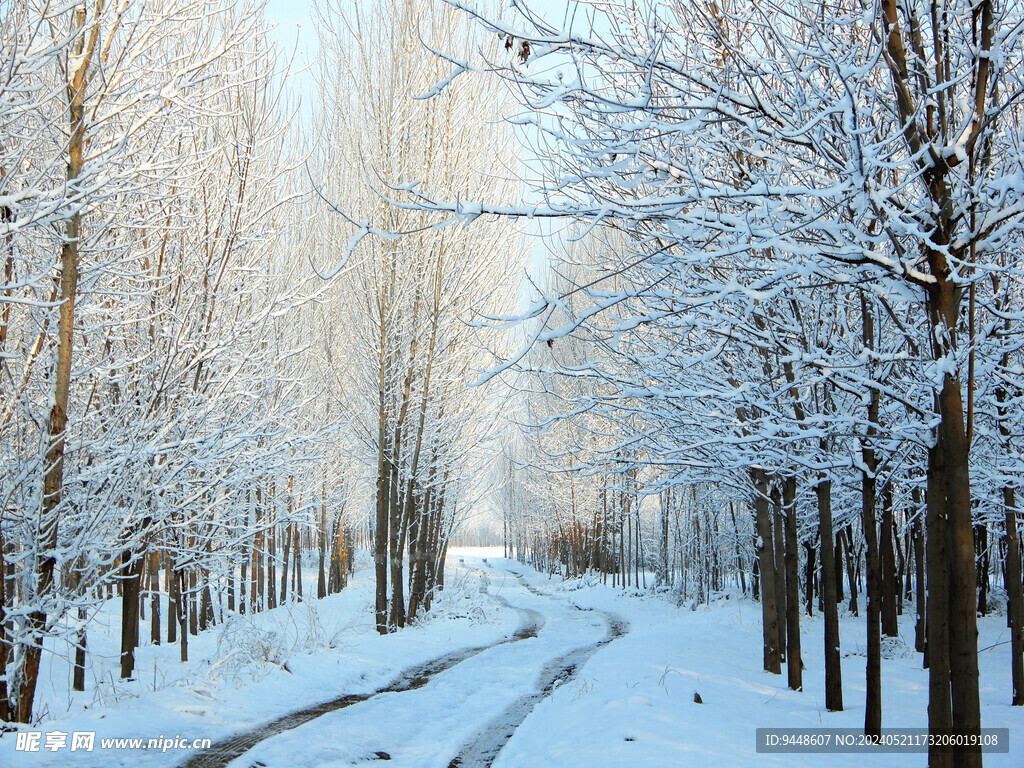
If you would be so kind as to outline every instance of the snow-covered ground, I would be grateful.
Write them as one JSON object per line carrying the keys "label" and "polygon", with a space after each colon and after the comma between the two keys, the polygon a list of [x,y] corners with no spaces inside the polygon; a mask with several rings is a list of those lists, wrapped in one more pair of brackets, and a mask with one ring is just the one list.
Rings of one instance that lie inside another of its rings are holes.
{"label": "snow-covered ground", "polygon": [[[119,630],[116,599],[89,635],[91,674],[84,693],[75,694],[69,705],[71,671],[64,658],[46,656],[38,693],[42,721],[28,730],[42,733],[40,752],[17,751],[15,733],[0,736],[0,768],[79,766],[91,768],[177,766],[194,754],[187,750],[100,749],[101,738],[218,738],[242,731],[286,713],[342,694],[371,692],[387,684],[399,671],[457,649],[498,642],[516,630],[519,614],[480,594],[480,572],[460,567],[457,556],[447,575],[451,587],[429,620],[406,632],[381,637],[374,631],[372,570],[366,557],[346,590],[322,600],[288,605],[253,616],[236,617],[235,626],[223,625],[189,638],[190,663],[178,662],[178,645],[140,648],[137,652],[138,681],[130,683],[118,682]],[[96,732],[93,752],[71,751],[69,745],[53,752],[45,750],[45,732]],[[305,583],[304,594],[315,594],[315,581]],[[141,634],[148,639],[148,622],[143,622]]]}
{"label": "snow-covered ground", "polygon": [[[537,707],[494,763],[495,768],[529,766],[683,766],[807,768],[857,766],[926,766],[925,754],[758,754],[755,750],[755,728],[860,728],[864,720],[865,628],[864,618],[844,618],[841,623],[845,712],[832,713],[824,709],[823,619],[802,617],[804,692],[789,691],[785,676],[768,675],[761,668],[760,604],[731,598],[693,610],[677,608],[656,597],[629,596],[606,587],[549,579],[513,562],[501,566],[526,574],[531,583],[582,605],[613,611],[630,619],[631,633],[599,651],[572,681]],[[1009,727],[1011,744],[1009,754],[986,753],[983,761],[988,768],[1024,767],[1024,708],[1010,708],[1009,647],[1003,643],[981,653],[983,727]],[[913,617],[900,617],[905,657],[883,659],[883,727],[926,727],[927,675],[913,649]],[[1004,617],[981,618],[980,649],[1009,639]],[[699,693],[703,703],[694,703],[694,693]],[[901,655],[896,647],[889,656]]]}
{"label": "snow-covered ground", "polygon": [[[656,596],[627,595],[599,584],[549,578],[501,557],[500,551],[466,549],[449,556],[448,590],[430,619],[404,631],[381,638],[373,630],[372,575],[366,563],[342,594],[236,620],[190,639],[191,663],[180,665],[177,645],[139,649],[139,681],[116,682],[118,628],[113,605],[107,627],[90,630],[94,675],[86,693],[69,697],[70,670],[60,657],[50,655],[40,689],[43,720],[28,730],[42,733],[40,752],[17,751],[14,732],[0,737],[0,767],[54,766],[177,766],[194,756],[190,750],[103,749],[99,740],[111,738],[220,738],[254,729],[286,713],[346,694],[369,693],[383,688],[403,670],[462,648],[484,648],[411,690],[380,694],[265,740],[230,764],[234,768],[263,765],[268,768],[341,767],[390,757],[390,764],[442,768],[509,706],[536,692],[538,679],[553,660],[581,647],[590,648],[608,634],[607,613],[626,620],[630,632],[594,650],[571,677],[538,702],[499,753],[495,768],[530,766],[821,766],[925,766],[924,754],[756,754],[756,727],[857,727],[863,723],[864,619],[843,619],[845,713],[828,713],[823,708],[821,618],[803,619],[805,693],[788,691],[785,678],[761,671],[760,606],[733,598],[691,611]],[[1024,710],[1011,708],[1006,619],[991,617],[980,621],[983,725],[1011,729],[1010,753],[985,756],[987,767],[1024,766]],[[885,726],[924,726],[928,677],[912,647],[912,617],[906,615],[902,630],[910,645],[903,656],[897,644],[883,663],[883,718]],[[96,732],[94,750],[45,749],[45,733]],[[513,638],[530,614],[543,620],[535,637]]]}

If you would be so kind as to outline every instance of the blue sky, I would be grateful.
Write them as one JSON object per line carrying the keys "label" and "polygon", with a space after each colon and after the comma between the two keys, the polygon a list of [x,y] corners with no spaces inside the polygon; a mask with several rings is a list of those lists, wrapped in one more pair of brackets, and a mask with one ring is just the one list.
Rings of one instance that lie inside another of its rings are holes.
{"label": "blue sky", "polygon": [[[312,10],[318,0],[267,0],[266,17],[275,26],[274,35],[279,45],[288,54],[297,47],[296,69],[308,69],[300,75],[300,88],[303,94],[304,107],[302,111],[306,116],[315,96],[312,85],[314,66],[318,50],[318,43]],[[566,18],[566,9],[573,0],[525,0],[525,5],[549,21],[556,24]],[[539,237],[527,271],[542,283],[543,264],[547,263],[547,252]],[[551,225],[546,224],[542,227],[537,220],[528,229],[535,234],[542,231],[549,232]],[[535,297],[523,295],[522,300],[526,302],[532,301]]]}
{"label": "blue sky", "polygon": [[[309,63],[315,58],[318,46],[311,11],[317,0],[267,0],[266,17],[273,23],[278,25],[275,33],[278,40],[287,51],[291,51],[296,42],[297,32],[299,49],[302,56],[300,63],[304,64]],[[571,0],[526,0],[525,5],[550,21],[561,20]]]}
{"label": "blue sky", "polygon": [[268,0],[266,8],[266,17],[271,23],[276,24],[275,37],[285,51],[291,52],[298,40],[299,63],[301,67],[313,62],[317,52],[318,43],[311,14],[312,4],[316,0]]}

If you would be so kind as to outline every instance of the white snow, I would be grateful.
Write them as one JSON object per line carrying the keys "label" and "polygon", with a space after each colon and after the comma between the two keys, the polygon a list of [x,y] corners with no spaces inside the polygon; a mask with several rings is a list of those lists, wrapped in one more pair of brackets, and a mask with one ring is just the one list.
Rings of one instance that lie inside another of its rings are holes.
{"label": "white snow", "polygon": [[[448,589],[430,620],[383,638],[373,630],[372,573],[365,558],[352,583],[341,594],[243,619],[190,638],[191,663],[179,665],[176,645],[139,649],[140,681],[115,684],[117,624],[112,603],[108,629],[90,628],[93,674],[87,692],[68,701],[68,669],[60,657],[48,655],[40,692],[43,721],[27,729],[43,733],[40,752],[15,751],[15,733],[0,736],[0,764],[6,768],[77,766],[99,768],[181,765],[192,753],[186,750],[102,750],[98,739],[114,737],[218,738],[249,730],[290,711],[345,694],[370,692],[388,684],[400,670],[457,649],[489,645],[511,637],[522,616],[499,601],[538,612],[546,621],[537,636],[491,647],[440,673],[416,690],[385,694],[329,714],[260,743],[230,765],[242,768],[261,763],[270,768],[353,765],[386,751],[395,766],[446,766],[465,744],[516,699],[534,691],[539,672],[555,657],[603,638],[608,627],[594,607],[629,621],[630,633],[600,648],[577,672],[538,704],[499,753],[495,768],[529,766],[821,766],[926,766],[925,754],[756,754],[756,727],[859,727],[864,719],[864,617],[841,619],[845,712],[824,711],[821,616],[802,617],[805,692],[788,691],[785,678],[761,671],[760,605],[734,596],[694,609],[676,606],[663,595],[622,593],[593,580],[563,582],[501,557],[501,550],[464,550],[449,555]],[[1019,766],[1024,752],[1024,710],[1010,707],[1008,644],[1004,617],[980,619],[983,726],[1010,728],[1010,753],[985,755],[986,768]],[[901,616],[901,639],[883,661],[883,720],[886,727],[923,727],[926,723],[927,674],[913,648],[913,615]],[[46,732],[96,731],[94,751],[45,750]],[[527,590],[512,574],[519,573],[541,596]],[[486,574],[488,594],[480,592]]]}
{"label": "white snow", "polygon": [[[755,729],[761,727],[795,728],[862,727],[864,718],[865,618],[844,617],[841,621],[845,712],[831,713],[824,709],[823,632],[821,615],[801,617],[804,692],[789,691],[785,674],[773,676],[762,671],[760,605],[748,600],[722,599],[710,607],[678,608],[657,597],[635,597],[600,585],[583,586],[533,577],[534,581],[580,605],[613,611],[629,619],[633,628],[627,636],[598,651],[577,677],[538,706],[495,761],[495,768],[519,766],[694,766],[807,768],[857,766],[902,768],[927,765],[926,754],[756,754]],[[914,620],[909,612],[900,618],[901,639],[912,651],[904,658],[883,658],[883,727],[926,727],[927,674],[913,650]],[[1011,742],[1009,754],[985,753],[985,768],[1020,766],[1024,749],[1024,710],[1010,707],[1009,657],[1004,644],[981,653],[983,728],[1009,727]],[[1009,638],[1003,616],[979,619],[981,649]],[[703,703],[694,703],[694,693],[699,693]]]}

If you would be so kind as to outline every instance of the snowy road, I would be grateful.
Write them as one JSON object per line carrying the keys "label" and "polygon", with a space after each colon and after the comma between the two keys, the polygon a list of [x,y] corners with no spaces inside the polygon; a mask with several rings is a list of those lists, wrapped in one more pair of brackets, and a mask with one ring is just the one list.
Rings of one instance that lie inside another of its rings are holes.
{"label": "snowy road", "polygon": [[[595,611],[601,614],[607,623],[607,632],[601,640],[572,650],[551,661],[542,671],[535,691],[521,697],[508,706],[498,717],[475,735],[449,764],[449,768],[486,768],[491,766],[500,751],[539,702],[551,694],[555,688],[570,680],[582,666],[599,648],[624,635],[628,630],[628,623],[621,618],[603,611]],[[526,580],[517,575],[518,582],[535,596],[548,597],[529,585]],[[585,610],[573,606],[577,610]]]}
{"label": "snowy road", "polygon": [[[0,734],[0,767],[5,768],[331,768],[393,764],[423,768],[463,768],[493,764],[491,768],[609,768],[688,765],[739,768],[817,768],[825,762],[821,754],[760,754],[755,751],[756,727],[859,727],[864,718],[864,639],[862,618],[842,618],[846,711],[824,712],[822,617],[804,618],[805,691],[789,691],[785,677],[763,672],[760,605],[728,594],[710,606],[676,605],[657,594],[615,589],[593,578],[563,581],[501,557],[501,550],[458,550],[450,560],[449,584],[428,618],[409,629],[381,637],[374,630],[372,571],[367,557],[345,590],[322,600],[290,604],[254,615],[236,616],[191,639],[192,662],[180,664],[176,644],[140,648],[140,669],[152,670],[147,679],[116,683],[119,600],[112,600],[107,619],[97,621],[89,638],[92,660],[107,662],[110,680],[91,682],[89,691],[66,705],[71,671],[56,654],[46,675],[51,715],[23,731],[96,733],[96,751],[19,751],[13,733]],[[1024,714],[1010,707],[1005,617],[992,615],[981,621],[982,704],[986,727],[1009,729],[1011,752],[986,754],[985,768],[1019,768],[1024,750]],[[913,615],[901,618],[901,634],[910,644],[906,654],[884,659],[883,711],[886,727],[920,727],[927,722],[927,674],[913,650]],[[828,754],[831,768],[925,768],[926,754]],[[179,736],[184,739],[213,738],[216,747],[200,755],[188,748],[148,748],[146,739]],[[142,745],[104,744],[128,739]]]}
{"label": "snowy road", "polygon": [[377,692],[345,696],[286,716],[250,732],[230,737],[184,763],[182,768],[219,768],[347,766],[386,759],[393,765],[471,768],[490,765],[536,705],[573,676],[593,653],[627,631],[626,621],[602,611],[581,609],[562,599],[540,592],[509,571],[467,557],[466,566],[479,566],[481,587],[491,598],[520,613],[520,626],[510,637],[492,645],[454,652],[409,669]]}

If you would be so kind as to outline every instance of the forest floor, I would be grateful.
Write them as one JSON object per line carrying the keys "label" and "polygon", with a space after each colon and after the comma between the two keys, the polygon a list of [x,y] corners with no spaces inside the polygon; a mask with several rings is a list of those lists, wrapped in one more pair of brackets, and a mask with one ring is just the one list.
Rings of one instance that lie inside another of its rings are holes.
{"label": "forest floor", "polygon": [[[303,768],[387,764],[424,768],[491,764],[498,768],[546,766],[743,766],[801,768],[819,766],[926,766],[925,754],[760,754],[755,751],[755,728],[857,728],[864,720],[864,619],[842,618],[845,712],[823,710],[822,618],[802,616],[805,691],[789,691],[784,678],[761,671],[760,605],[731,595],[692,610],[650,593],[624,593],[593,581],[550,578],[489,550],[455,550],[449,557],[448,588],[428,618],[401,632],[380,638],[373,629],[372,574],[365,558],[348,588],[323,600],[294,603],[254,616],[241,616],[190,639],[190,663],[177,662],[178,646],[145,646],[138,651],[138,680],[117,681],[117,600],[90,630],[91,667],[86,694],[69,693],[70,671],[61,648],[47,655],[39,692],[41,720],[22,732],[40,734],[39,751],[17,749],[17,733],[0,736],[1,768],[229,766],[233,768]],[[1009,707],[1009,655],[1005,617],[991,616],[980,621],[983,722],[986,728],[1009,728],[1010,752],[985,754],[986,768],[1024,766],[1024,710]],[[901,617],[901,639],[886,642],[883,666],[883,719],[885,727],[922,727],[926,724],[927,674],[913,650],[913,616]],[[334,711],[281,721],[281,717],[330,700]],[[213,739],[213,749],[196,751],[173,745],[174,740]],[[95,733],[93,750],[69,749],[75,733]],[[146,748],[116,739],[162,739],[160,748]],[[68,745],[47,750],[47,742],[59,744],[61,734],[68,734]],[[243,747],[217,752],[230,738]]]}

